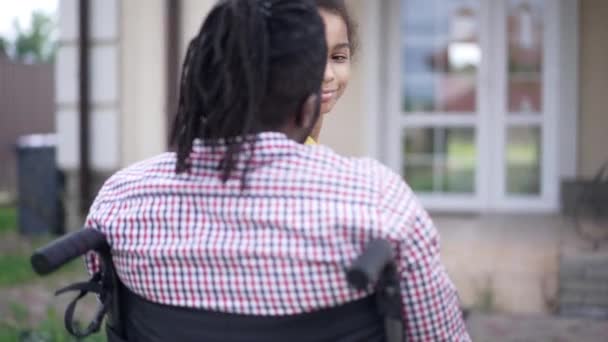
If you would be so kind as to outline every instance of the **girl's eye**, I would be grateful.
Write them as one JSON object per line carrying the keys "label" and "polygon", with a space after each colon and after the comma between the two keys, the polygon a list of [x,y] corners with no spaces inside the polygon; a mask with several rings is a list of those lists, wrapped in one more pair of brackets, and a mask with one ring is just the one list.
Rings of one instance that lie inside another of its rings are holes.
{"label": "girl's eye", "polygon": [[334,61],[342,63],[348,61],[348,56],[344,55],[334,55],[332,58]]}

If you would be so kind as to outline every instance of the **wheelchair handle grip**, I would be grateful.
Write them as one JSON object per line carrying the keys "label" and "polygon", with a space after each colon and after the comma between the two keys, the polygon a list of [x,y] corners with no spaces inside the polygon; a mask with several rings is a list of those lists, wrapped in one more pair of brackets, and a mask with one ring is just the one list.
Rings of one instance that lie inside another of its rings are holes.
{"label": "wheelchair handle grip", "polygon": [[102,251],[103,250],[109,250],[109,246],[103,234],[97,230],[93,229],[84,229],[68,234],[36,250],[33,254],[30,259],[31,264],[35,272],[40,275],[45,275],[53,272],[65,264],[74,259],[83,255],[89,251],[94,250]]}
{"label": "wheelchair handle grip", "polygon": [[377,239],[368,243],[363,252],[353,263],[347,271],[347,280],[352,286],[360,290],[363,290],[367,288],[369,284],[375,284],[379,279],[382,273],[388,265],[394,263],[394,253],[391,245],[387,240]]}

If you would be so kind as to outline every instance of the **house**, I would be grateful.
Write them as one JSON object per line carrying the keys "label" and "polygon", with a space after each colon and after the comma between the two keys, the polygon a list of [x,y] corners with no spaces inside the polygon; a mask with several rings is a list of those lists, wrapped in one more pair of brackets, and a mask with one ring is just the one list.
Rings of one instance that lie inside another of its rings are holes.
{"label": "house", "polygon": [[[404,176],[430,211],[438,212],[517,216],[524,214],[559,214],[561,207],[560,194],[565,180],[591,177],[608,157],[608,98],[605,93],[608,88],[608,1],[597,0],[347,0],[358,18],[361,43],[352,81],[337,109],[327,117],[320,141],[345,155],[376,157]],[[56,69],[56,119],[59,165],[68,175],[69,213],[78,213],[77,199],[82,198],[82,185],[90,187],[89,196],[112,171],[166,150],[169,123],[175,101],[179,65],[188,42],[215,1],[211,0],[90,0],[88,47],[80,56],[79,5],[88,1],[60,0],[60,45]],[[90,61],[86,79],[90,87],[87,139],[82,140],[79,105],[79,75],[79,59]],[[90,164],[84,170],[79,160],[85,156]],[[86,175],[87,182],[78,181],[80,175]],[[75,226],[80,216],[72,215]],[[89,146],[82,154],[80,145]]]}

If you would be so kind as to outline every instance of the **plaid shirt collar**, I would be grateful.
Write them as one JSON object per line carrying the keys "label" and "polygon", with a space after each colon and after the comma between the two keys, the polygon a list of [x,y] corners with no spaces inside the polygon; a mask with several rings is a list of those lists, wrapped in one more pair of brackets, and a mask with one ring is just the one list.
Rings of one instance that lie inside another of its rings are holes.
{"label": "plaid shirt collar", "polygon": [[[278,132],[264,132],[246,137],[237,138],[237,141],[243,141],[237,165],[240,165],[246,161],[251,165],[257,165],[261,163],[271,162],[279,158],[300,154],[310,147],[299,143],[287,137],[284,133]],[[226,141],[222,139],[212,142],[196,139],[193,144],[192,152],[189,158],[193,161],[197,160],[207,162],[221,162],[224,158],[229,146]]]}

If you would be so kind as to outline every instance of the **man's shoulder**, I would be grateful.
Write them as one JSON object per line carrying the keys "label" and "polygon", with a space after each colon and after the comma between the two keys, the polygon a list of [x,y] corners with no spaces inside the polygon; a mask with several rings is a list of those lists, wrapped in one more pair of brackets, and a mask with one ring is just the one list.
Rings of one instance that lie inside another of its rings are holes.
{"label": "man's shoulder", "polygon": [[105,181],[98,194],[96,201],[105,201],[114,199],[123,192],[124,188],[136,186],[140,182],[151,177],[156,176],[169,175],[174,173],[175,163],[174,153],[164,153],[135,163],[116,172]]}
{"label": "man's shoulder", "polygon": [[368,157],[362,157],[346,156],[342,155],[328,147],[312,147],[316,150],[307,156],[308,161],[306,166],[312,170],[316,170],[315,174],[320,172],[327,177],[333,177],[340,180],[345,183],[352,183],[356,185],[366,184],[378,190],[382,189],[387,180],[393,180],[402,179],[395,172],[374,158]]}
{"label": "man's shoulder", "polygon": [[358,173],[368,176],[374,176],[385,177],[390,175],[391,177],[396,176],[396,173],[376,159],[369,157],[345,156],[340,154],[328,147],[319,147],[319,157],[323,160],[325,165],[330,168]]}

